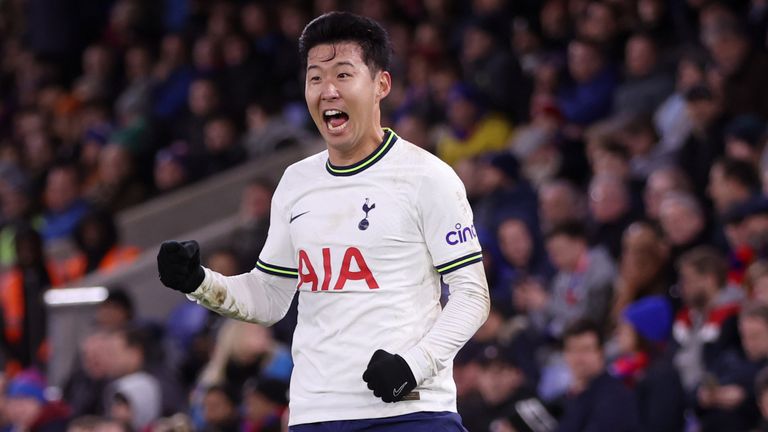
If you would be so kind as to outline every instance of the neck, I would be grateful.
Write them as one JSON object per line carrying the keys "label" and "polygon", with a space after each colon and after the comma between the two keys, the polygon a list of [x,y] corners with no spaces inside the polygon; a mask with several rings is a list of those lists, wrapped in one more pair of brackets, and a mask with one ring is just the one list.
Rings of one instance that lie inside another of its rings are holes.
{"label": "neck", "polygon": [[345,148],[328,147],[329,157],[330,163],[337,166],[345,166],[352,165],[361,161],[371,154],[382,142],[385,132],[381,126],[377,125],[358,141]]}

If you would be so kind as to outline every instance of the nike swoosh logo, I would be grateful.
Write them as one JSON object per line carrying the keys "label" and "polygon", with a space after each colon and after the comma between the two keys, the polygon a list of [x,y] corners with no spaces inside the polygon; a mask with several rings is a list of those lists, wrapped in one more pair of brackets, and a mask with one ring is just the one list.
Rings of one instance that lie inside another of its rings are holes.
{"label": "nike swoosh logo", "polygon": [[309,213],[309,211],[305,211],[305,212],[298,214],[294,216],[291,216],[290,219],[289,223],[291,223],[296,219],[308,213]]}
{"label": "nike swoosh logo", "polygon": [[394,397],[398,397],[408,383],[406,380],[398,389],[394,389],[393,391],[393,395]]}

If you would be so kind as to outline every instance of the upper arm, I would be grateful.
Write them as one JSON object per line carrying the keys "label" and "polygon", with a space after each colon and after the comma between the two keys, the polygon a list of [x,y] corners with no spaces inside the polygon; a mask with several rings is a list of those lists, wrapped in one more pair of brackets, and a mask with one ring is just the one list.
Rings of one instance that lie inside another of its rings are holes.
{"label": "upper arm", "polygon": [[446,274],[472,264],[482,262],[481,248],[473,222],[473,216],[463,185],[453,170],[446,165],[437,165],[432,172],[425,175],[420,186],[417,197],[417,204],[420,226],[435,269],[439,274]]}
{"label": "upper arm", "polygon": [[267,238],[256,265],[256,269],[273,276],[296,279],[298,275],[296,260],[296,254],[289,228],[290,212],[287,193],[289,188],[285,185],[289,171],[286,171],[274,194],[271,205],[270,222]]}

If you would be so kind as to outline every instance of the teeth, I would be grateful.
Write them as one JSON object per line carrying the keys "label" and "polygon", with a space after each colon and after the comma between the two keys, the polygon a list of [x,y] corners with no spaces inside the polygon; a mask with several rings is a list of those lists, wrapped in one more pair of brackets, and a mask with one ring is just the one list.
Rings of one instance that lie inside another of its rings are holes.
{"label": "teeth", "polygon": [[333,109],[324,111],[324,116],[330,116],[335,115],[342,114],[342,112],[338,110]]}

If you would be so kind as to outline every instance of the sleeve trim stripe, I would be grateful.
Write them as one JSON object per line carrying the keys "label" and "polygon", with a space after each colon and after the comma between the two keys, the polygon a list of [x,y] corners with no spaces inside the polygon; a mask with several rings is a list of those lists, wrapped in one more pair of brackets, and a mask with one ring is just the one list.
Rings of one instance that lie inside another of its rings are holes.
{"label": "sleeve trim stripe", "polygon": [[443,274],[447,273],[472,264],[482,261],[482,252],[477,252],[459,258],[439,266],[435,266],[438,273]]}
{"label": "sleeve trim stripe", "polygon": [[256,264],[256,268],[268,274],[276,276],[291,278],[298,278],[298,273],[297,269],[294,269],[267,264],[259,259]]}

